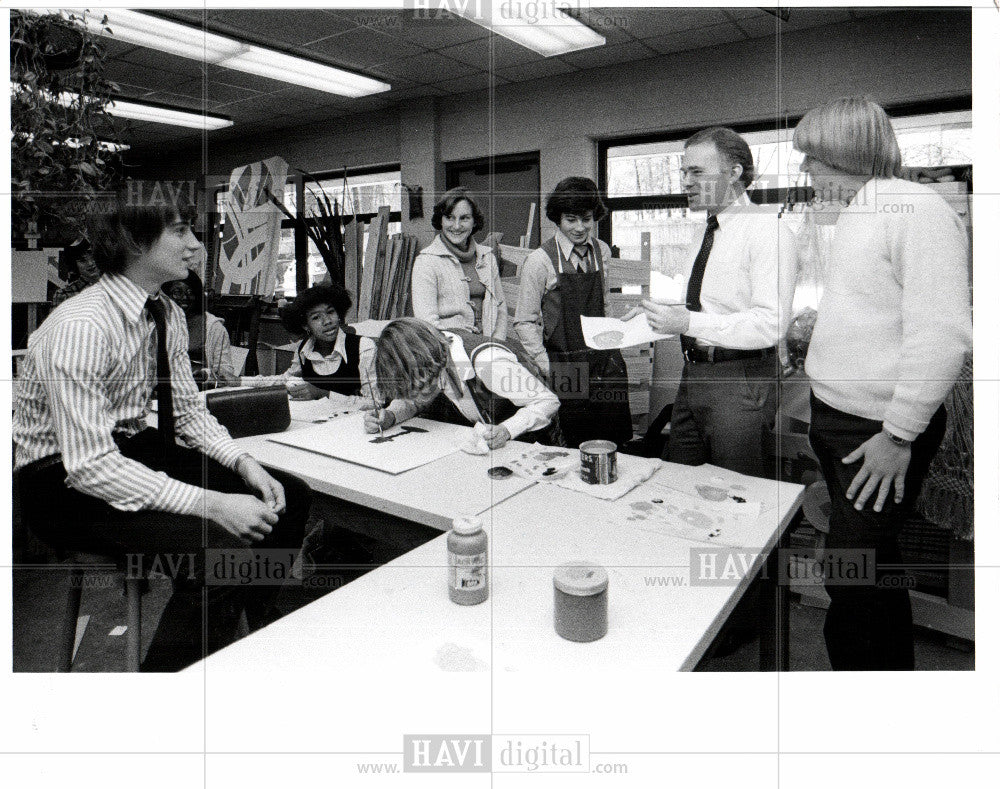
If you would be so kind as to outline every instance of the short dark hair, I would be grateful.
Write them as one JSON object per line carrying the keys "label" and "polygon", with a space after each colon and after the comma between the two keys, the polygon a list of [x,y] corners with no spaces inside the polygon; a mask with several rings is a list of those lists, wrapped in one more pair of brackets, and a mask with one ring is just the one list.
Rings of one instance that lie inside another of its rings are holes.
{"label": "short dark hair", "polygon": [[743,137],[728,127],[710,127],[697,132],[687,139],[684,144],[685,149],[694,145],[710,142],[714,145],[719,154],[727,159],[731,166],[740,165],[743,170],[739,180],[746,188],[753,182],[755,175],[755,169],[752,153],[748,144]]}
{"label": "short dark hair", "polygon": [[161,289],[169,295],[170,287],[177,283],[182,283],[186,284],[192,295],[191,317],[203,314],[205,310],[205,297],[203,284],[197,273],[193,270],[189,270],[188,275],[182,280],[176,280],[165,283]]}
{"label": "short dark hair", "polygon": [[442,218],[450,214],[458,203],[464,200],[470,204],[473,217],[473,228],[472,233],[476,233],[485,226],[485,218],[472,195],[465,187],[456,187],[446,192],[442,198],[435,204],[431,220],[432,227],[438,231],[442,231]]}
{"label": "short dark hair", "polygon": [[560,181],[547,199],[545,209],[547,219],[558,225],[564,213],[578,215],[587,212],[591,212],[595,222],[601,220],[607,214],[607,210],[602,200],[595,182],[589,178],[581,177],[569,177]]}
{"label": "short dark hair", "polygon": [[310,310],[320,305],[325,304],[331,305],[338,314],[341,324],[345,324],[345,317],[353,302],[351,295],[346,289],[335,283],[310,287],[298,295],[293,302],[281,311],[281,321],[285,328],[294,335],[301,336],[305,334],[306,317]]}
{"label": "short dark hair", "polygon": [[[98,199],[92,203],[88,221],[88,236],[93,247],[96,266],[104,273],[122,273],[128,265],[130,256],[147,250],[158,240],[164,229],[177,220],[193,223],[197,213],[196,206],[192,204],[182,189],[175,193],[169,189],[136,189],[133,181],[132,188],[127,187],[108,199]],[[154,193],[159,197],[154,201],[143,201],[141,194]],[[141,195],[138,200],[133,199],[133,195]]]}
{"label": "short dark hair", "polygon": [[71,272],[79,273],[78,262],[88,257],[93,257],[93,253],[92,248],[89,242],[85,240],[80,240],[64,250],[62,257],[63,261]]}

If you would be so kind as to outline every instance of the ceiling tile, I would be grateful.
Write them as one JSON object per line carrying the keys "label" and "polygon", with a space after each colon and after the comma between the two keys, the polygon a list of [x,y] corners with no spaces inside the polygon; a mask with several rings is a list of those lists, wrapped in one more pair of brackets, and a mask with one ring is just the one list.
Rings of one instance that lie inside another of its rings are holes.
{"label": "ceiling tile", "polygon": [[716,24],[728,21],[721,8],[610,8],[603,11],[611,18],[620,17],[624,19],[623,25],[625,30],[635,38],[643,39]]}
{"label": "ceiling tile", "polygon": [[675,33],[644,40],[644,43],[658,52],[667,53],[697,49],[735,41],[741,41],[746,39],[744,32],[732,22]]}
{"label": "ceiling tile", "polygon": [[417,56],[384,63],[370,70],[373,75],[379,75],[390,80],[402,77],[422,83],[434,83],[454,77],[460,78],[476,71],[465,64],[432,52],[428,52]]}
{"label": "ceiling tile", "polygon": [[579,51],[560,56],[561,60],[580,70],[603,67],[620,63],[644,59],[655,56],[656,53],[643,44],[637,41],[614,45],[607,45]]}
{"label": "ceiling tile", "polygon": [[263,38],[283,45],[299,46],[322,38],[340,34],[355,27],[352,21],[328,14],[320,9],[296,9],[292,10],[273,8],[260,10],[252,9],[231,9],[211,15],[211,27],[219,32],[228,32],[257,42]]}
{"label": "ceiling tile", "polygon": [[147,90],[157,90],[172,89],[179,85],[189,84],[196,79],[200,79],[200,64],[197,72],[193,75],[189,74],[183,75],[176,72],[150,67],[136,63],[118,60],[107,63],[105,73],[107,78],[122,85],[126,84],[143,86]]}
{"label": "ceiling tile", "polygon": [[747,38],[755,39],[769,36],[776,37],[779,30],[779,20],[771,15],[765,14],[761,16],[735,20],[734,24],[745,33]]}
{"label": "ceiling tile", "polygon": [[396,59],[410,57],[421,54],[424,50],[420,47],[378,31],[356,26],[353,30],[316,42],[303,49],[303,53],[314,52],[340,64],[347,69],[362,70],[375,65]]}
{"label": "ceiling tile", "polygon": [[[445,55],[483,70],[498,69],[543,60],[542,56],[503,37],[494,36],[439,50],[439,54]],[[492,39],[492,60],[490,45]]]}
{"label": "ceiling tile", "polygon": [[463,93],[484,90],[488,90],[492,82],[494,86],[505,85],[507,81],[494,75],[492,81],[489,74],[483,72],[476,74],[470,75],[444,81],[436,84],[437,87],[451,94]]}
{"label": "ceiling tile", "polygon": [[127,100],[132,98],[145,102],[157,103],[195,112],[211,111],[210,107],[204,102],[200,96],[188,96],[166,91],[124,92],[124,85],[122,99]]}
{"label": "ceiling tile", "polygon": [[395,89],[387,95],[387,99],[395,104],[421,98],[431,98],[444,95],[448,95],[447,92],[435,85],[427,84],[425,85],[418,85],[397,91]]}
{"label": "ceiling tile", "polygon": [[500,77],[511,82],[517,82],[553,76],[574,71],[573,67],[563,62],[558,58],[547,58],[536,63],[532,63],[500,69],[496,73]]}
{"label": "ceiling tile", "polygon": [[782,29],[786,32],[794,30],[830,24],[834,24],[852,20],[848,9],[799,8],[785,8],[789,15],[788,21],[782,22]]}
{"label": "ceiling tile", "polygon": [[115,60],[116,63],[124,63],[137,66],[154,71],[158,71],[188,79],[200,77],[203,72],[203,61],[194,59],[180,57],[157,50],[139,47]]}
{"label": "ceiling tile", "polygon": [[139,48],[134,45],[109,37],[100,40],[105,52],[105,56],[107,60],[118,58],[122,58],[136,51]]}
{"label": "ceiling tile", "polygon": [[582,8],[574,12],[573,16],[596,32],[605,37],[607,45],[623,43],[633,40],[635,31],[628,15],[631,9],[615,8]]}
{"label": "ceiling tile", "polygon": [[391,23],[392,27],[377,28],[385,32],[427,49],[440,49],[488,37],[489,31],[485,28],[461,17],[453,15],[443,15],[439,18],[432,16],[421,16],[415,9],[398,13]]}

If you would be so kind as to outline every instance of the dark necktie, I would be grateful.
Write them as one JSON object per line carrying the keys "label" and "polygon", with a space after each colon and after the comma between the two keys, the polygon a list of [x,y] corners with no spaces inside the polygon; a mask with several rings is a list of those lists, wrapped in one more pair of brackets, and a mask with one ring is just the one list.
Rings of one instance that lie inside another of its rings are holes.
{"label": "dark necktie", "polygon": [[[704,235],[701,245],[693,265],[689,279],[686,297],[686,303],[689,310],[695,312],[700,312],[702,308],[700,296],[708,259],[714,242],[714,235],[719,226],[718,218],[713,215],[708,217]],[[682,345],[685,350],[694,345],[694,340],[682,334]]]}
{"label": "dark necktie", "polygon": [[573,261],[577,268],[581,273],[585,273],[589,271],[589,267],[588,263],[589,259],[589,247],[586,245],[580,245],[578,246],[574,246],[572,255]]}
{"label": "dark necktie", "polygon": [[164,302],[159,299],[148,298],[145,304],[155,323],[157,341],[156,368],[157,381],[156,385],[158,404],[158,428],[165,455],[170,455],[175,445],[174,418],[170,374],[169,357],[167,349],[166,313]]}

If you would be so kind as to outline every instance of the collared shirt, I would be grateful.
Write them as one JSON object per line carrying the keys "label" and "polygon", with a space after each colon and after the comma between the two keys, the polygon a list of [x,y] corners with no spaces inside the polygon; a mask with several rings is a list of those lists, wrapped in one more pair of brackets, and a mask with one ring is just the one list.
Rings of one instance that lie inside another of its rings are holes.
{"label": "collared shirt", "polygon": [[[542,323],[542,299],[558,285],[556,261],[550,261],[545,251],[540,248],[530,253],[522,263],[519,274],[518,300],[513,323],[523,347],[543,368],[547,367],[548,359],[543,340],[544,330]],[[574,244],[558,227],[554,236],[565,261],[580,260],[573,256]],[[610,248],[602,241],[591,238],[588,242],[592,252],[600,249],[602,264],[611,258]],[[609,295],[607,275],[602,277],[606,305]]]}
{"label": "collared shirt", "polygon": [[[243,386],[257,387],[279,385],[293,386],[301,384],[302,374],[301,355],[311,362],[316,373],[324,376],[334,374],[347,359],[346,342],[346,335],[344,331],[338,331],[334,346],[328,354],[322,354],[315,348],[315,339],[310,336],[303,344],[301,350],[295,352],[290,365],[284,373],[271,376],[262,376],[242,377],[239,383]],[[362,395],[366,400],[371,398],[371,387],[375,378],[374,365],[375,345],[372,339],[362,335],[359,339],[359,366]]]}
{"label": "collared shirt", "polygon": [[[701,291],[702,312],[690,312],[690,326],[686,334],[703,344],[735,349],[762,349],[776,346],[784,334],[790,319],[796,274],[796,248],[793,234],[771,209],[753,206],[745,193],[717,215],[719,225],[707,263]],[[698,232],[688,250],[687,277],[690,272],[701,245],[703,233]]]}
{"label": "collared shirt", "polygon": [[80,275],[68,282],[68,284],[54,293],[52,301],[53,305],[57,306],[71,297],[81,292],[92,284],[81,276]]}
{"label": "collared shirt", "polygon": [[[476,244],[475,276],[471,275],[437,235],[430,245],[420,251],[414,262],[411,278],[411,292],[413,315],[441,329],[462,329],[468,331],[481,331],[486,336],[502,340],[507,338],[509,317],[497,261],[490,246]],[[477,329],[475,298],[481,287],[479,328]]]}
{"label": "collared shirt", "polygon": [[[466,382],[477,376],[490,391],[508,400],[520,409],[502,423],[513,439],[527,432],[540,429],[548,425],[559,408],[559,399],[543,383],[517,361],[515,354],[505,348],[493,345],[477,353],[474,367],[466,352],[461,338],[449,332],[443,332],[450,342],[449,354],[459,378],[463,383],[461,391],[455,391],[450,384],[444,390],[447,397],[472,424],[484,422]],[[418,410],[411,400],[392,400],[387,409],[394,412],[397,424],[416,415]]]}
{"label": "collared shirt", "polygon": [[880,422],[893,434],[911,441],[923,432],[960,373],[966,352],[971,349],[972,337],[968,282],[968,236],[960,219],[940,196],[924,185],[900,179],[871,179],[838,216],[821,298],[805,365],[814,392],[820,400],[841,411]]}
{"label": "collared shirt", "polygon": [[[145,308],[148,293],[123,275],[104,275],[97,284],[55,309],[38,330],[29,337],[28,350],[15,391],[13,430],[15,468],[60,452],[70,487],[105,501],[121,511],[155,510],[186,514],[200,513],[204,490],[167,476],[121,454],[112,435],[132,436],[145,428],[156,377],[156,327]],[[161,296],[166,304],[168,344],[176,433],[189,444],[231,469],[242,454],[223,427],[207,412],[193,379],[188,354],[188,336],[184,314],[173,302]]]}

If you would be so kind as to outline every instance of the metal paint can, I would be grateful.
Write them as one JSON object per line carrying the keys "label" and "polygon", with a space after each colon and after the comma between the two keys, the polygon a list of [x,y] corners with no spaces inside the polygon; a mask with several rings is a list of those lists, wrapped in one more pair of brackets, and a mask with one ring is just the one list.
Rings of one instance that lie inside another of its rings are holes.
{"label": "metal paint can", "polygon": [[618,479],[617,466],[617,445],[613,442],[605,440],[593,440],[580,443],[581,467],[580,475],[582,480],[590,484],[612,484]]}

